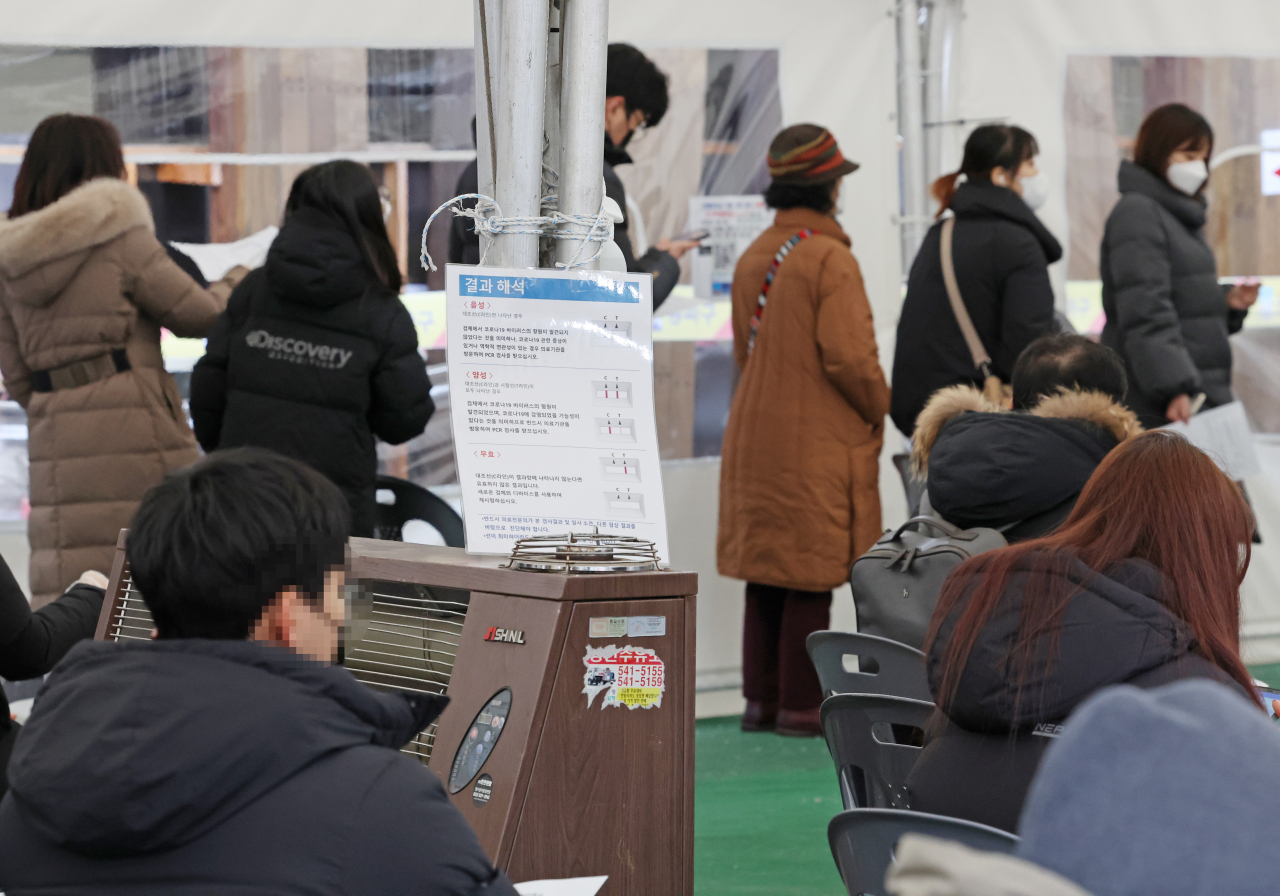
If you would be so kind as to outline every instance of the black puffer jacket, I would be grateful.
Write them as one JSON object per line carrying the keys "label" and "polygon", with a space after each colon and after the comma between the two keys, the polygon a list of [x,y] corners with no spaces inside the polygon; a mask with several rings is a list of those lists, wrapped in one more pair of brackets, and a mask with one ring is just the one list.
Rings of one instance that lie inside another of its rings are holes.
{"label": "black puffer jacket", "polygon": [[1127,401],[1147,427],[1165,425],[1168,402],[1180,394],[1206,394],[1206,408],[1232,401],[1229,334],[1239,330],[1247,313],[1230,309],[1225,300],[1227,288],[1218,284],[1216,262],[1203,232],[1207,208],[1202,198],[1187,196],[1146,170],[1128,161],[1121,162],[1117,183],[1122,195],[1107,220],[1100,255],[1105,323],[1101,341],[1121,354],[1129,373],[1130,389]]}
{"label": "black puffer jacket", "polygon": [[[1101,575],[1071,557],[1059,558],[1061,575],[1077,588],[1057,633],[1057,649],[1053,651],[1044,637],[1034,646],[1030,674],[1019,702],[1007,670],[1018,631],[1029,571],[1035,562],[1049,559],[1043,553],[1025,557],[1015,569],[998,609],[980,635],[962,675],[942,733],[927,744],[908,779],[911,809],[969,819],[1014,832],[1026,793],[1043,754],[1075,707],[1104,686],[1125,683],[1147,688],[1189,677],[1211,678],[1241,689],[1227,674],[1197,654],[1191,627],[1164,608],[1160,596],[1166,587],[1159,571],[1143,560],[1130,560]],[[946,620],[926,660],[930,688],[937,694],[941,662],[957,613]]]}
{"label": "black puffer jacket", "polygon": [[72,651],[52,674],[12,754],[10,792],[0,804],[0,887],[8,896],[80,894],[423,894],[427,896],[511,896],[515,889],[490,864],[469,826],[449,801],[438,778],[415,759],[397,751],[440,712],[445,698],[379,693],[360,683],[341,667],[304,662],[276,647],[245,641],[170,640],[138,643],[84,642]]}
{"label": "black puffer jacket", "polygon": [[631,164],[633,160],[625,150],[614,145],[607,134],[605,140],[603,173],[606,195],[617,203],[625,221],[615,225],[614,240],[625,257],[628,272],[653,274],[653,306],[655,311],[663,303],[679,280],[680,274],[679,264],[671,254],[651,246],[641,257],[636,258],[629,234],[629,213],[626,206],[626,197],[624,185],[614,169],[616,165]]}
{"label": "black puffer jacket", "polygon": [[[0,676],[14,682],[44,676],[79,641],[92,638],[98,621],[104,594],[103,589],[78,582],[56,599],[33,612],[27,599],[4,560],[0,557]],[[20,726],[9,717],[7,695],[0,689],[0,797],[7,789],[5,770]]]}
{"label": "black puffer jacket", "polygon": [[916,474],[926,479],[929,502],[935,514],[962,528],[985,527],[1002,530],[1010,543],[1041,536],[1065,520],[1098,464],[1119,442],[1143,431],[1133,412],[1097,392],[1067,391],[1045,399],[1029,412],[1008,412],[988,403],[975,387],[957,385],[937,392],[918,417],[911,456]]}
{"label": "black puffer jacket", "polygon": [[[953,240],[953,259],[960,294],[997,375],[1008,383],[1017,357],[1034,338],[1058,330],[1054,320],[1054,299],[1046,267],[1063,256],[1059,243],[1014,191],[986,182],[965,182],[957,189],[951,207],[957,219]],[[899,430],[910,437],[917,417],[933,393],[949,385],[982,383],[945,292],[940,255],[941,221],[929,230],[911,267],[906,295],[898,325],[893,369],[891,417]]]}
{"label": "black puffer jacket", "polygon": [[353,507],[353,535],[372,535],[375,514],[376,436],[395,445],[421,434],[434,409],[425,365],[417,350],[416,328],[406,307],[371,276],[350,233],[327,216],[306,208],[291,214],[272,246],[264,268],[254,271],[237,287],[209,335],[207,353],[195,366],[191,384],[191,411],[198,440],[206,451],[249,445],[270,448],[310,464],[341,488]]}

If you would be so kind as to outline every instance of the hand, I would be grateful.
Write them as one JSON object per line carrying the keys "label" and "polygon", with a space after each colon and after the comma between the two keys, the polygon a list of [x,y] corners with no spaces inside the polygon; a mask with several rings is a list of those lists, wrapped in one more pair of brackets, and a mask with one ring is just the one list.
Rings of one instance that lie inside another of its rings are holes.
{"label": "hand", "polygon": [[1188,394],[1181,394],[1173,399],[1169,404],[1165,416],[1172,422],[1179,422],[1188,423],[1191,417],[1191,403]]}
{"label": "hand", "polygon": [[668,253],[678,260],[687,252],[691,249],[699,245],[699,241],[686,241],[663,239],[654,244],[655,248]]}
{"label": "hand", "polygon": [[1232,309],[1240,311],[1246,311],[1257,301],[1260,287],[1258,283],[1243,283],[1232,287],[1225,300]]}

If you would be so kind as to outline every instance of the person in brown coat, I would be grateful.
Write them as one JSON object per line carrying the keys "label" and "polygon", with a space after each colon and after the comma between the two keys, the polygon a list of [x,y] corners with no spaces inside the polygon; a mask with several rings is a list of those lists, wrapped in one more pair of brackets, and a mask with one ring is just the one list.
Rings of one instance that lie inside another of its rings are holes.
{"label": "person in brown coat", "polygon": [[733,399],[722,452],[717,566],[722,575],[747,580],[743,670],[747,709],[742,722],[744,730],[775,730],[790,735],[817,735],[822,692],[804,646],[808,633],[828,627],[831,591],[846,579],[852,561],[876,541],[881,527],[877,462],[890,395],[878,358],[871,310],[849,239],[833,217],[841,178],[858,167],[845,160],[830,132],[815,125],[795,125],[780,132],[770,146],[768,162],[772,180],[764,199],[777,213],[774,222],[742,255],[731,288],[735,354],[742,376]]}
{"label": "person in brown coat", "polygon": [[36,607],[53,599],[86,570],[109,571],[120,529],[126,526],[143,495],[169,472],[192,464],[199,455],[176,385],[164,368],[159,345],[161,326],[185,337],[203,337],[221,310],[242,268],[206,291],[175,264],[155,236],[151,212],[143,194],[123,180],[125,168],[118,134],[109,122],[85,116],[56,115],[42,121],[32,135],[17,177],[8,221],[0,221],[0,368],[7,391],[28,412],[30,472],[30,585]]}

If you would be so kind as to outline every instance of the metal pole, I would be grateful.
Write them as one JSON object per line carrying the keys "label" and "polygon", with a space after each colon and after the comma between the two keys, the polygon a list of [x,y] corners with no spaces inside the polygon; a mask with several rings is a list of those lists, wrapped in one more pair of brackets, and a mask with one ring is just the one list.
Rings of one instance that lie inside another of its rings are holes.
{"label": "metal pole", "polygon": [[[603,196],[603,174],[605,81],[608,38],[608,0],[564,0],[561,16],[564,58],[561,105],[562,145],[560,168],[560,210],[566,214],[595,215],[599,212]],[[566,263],[591,257],[597,247],[577,239],[560,239],[557,248],[557,260]],[[575,225],[564,229],[586,233],[590,227]]]}
{"label": "metal pole", "polygon": [[[549,0],[502,0],[500,99],[495,105],[497,149],[497,165],[494,196],[506,218],[540,216],[541,163],[543,155],[544,89],[546,77]],[[536,268],[538,263],[538,233],[511,233],[498,236],[494,246],[495,264],[502,267]]]}
{"label": "metal pole", "polygon": [[904,274],[909,269],[922,240],[928,218],[928,203],[924,163],[923,88],[919,23],[920,0],[899,0],[898,9],[899,124],[902,141],[901,170],[903,203],[901,229]]}
{"label": "metal pole", "polygon": [[[562,34],[562,8],[565,0],[561,0],[560,9],[553,3],[550,12],[550,24],[547,43],[547,75],[544,92],[544,122],[545,138],[543,156],[543,169],[544,173],[542,195],[554,195],[558,198],[558,172],[562,150],[562,141],[560,108],[561,104],[563,51]],[[540,267],[553,267],[556,259],[556,241],[548,236],[540,239],[539,254]]]}
{"label": "metal pole", "polygon": [[928,53],[925,83],[925,126],[927,145],[925,168],[928,181],[956,169],[959,163],[956,151],[958,145],[957,136],[963,136],[951,122],[955,118],[956,82],[956,64],[960,23],[963,15],[962,0],[933,0],[928,20]]}
{"label": "metal pole", "polygon": [[[494,143],[489,117],[489,105],[498,101],[500,57],[501,10],[502,0],[476,0],[474,34],[475,56],[475,91],[478,192],[491,198],[494,194]],[[485,257],[491,238],[485,234],[480,234],[481,258]],[[489,76],[486,82],[486,55]],[[487,34],[487,49],[483,42]]]}

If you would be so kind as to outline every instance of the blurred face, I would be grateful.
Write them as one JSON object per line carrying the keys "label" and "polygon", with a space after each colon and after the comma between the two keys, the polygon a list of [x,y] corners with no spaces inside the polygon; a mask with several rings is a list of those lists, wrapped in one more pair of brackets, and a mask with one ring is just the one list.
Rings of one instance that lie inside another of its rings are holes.
{"label": "blurred face", "polygon": [[999,166],[992,170],[991,178],[992,184],[1007,187],[1022,196],[1023,192],[1021,181],[1024,178],[1034,177],[1040,173],[1033,157],[1022,162],[1014,176],[1010,176],[1009,169]]}
{"label": "blurred face", "polygon": [[326,574],[322,600],[318,602],[307,601],[296,589],[291,588],[281,591],[275,600],[264,611],[250,636],[251,640],[277,644],[300,656],[327,663],[336,662],[341,634],[347,623],[347,608],[344,594],[345,571],[336,567]]}
{"label": "blurred face", "polygon": [[1169,165],[1192,161],[1207,161],[1209,154],[1208,149],[1205,145],[1193,146],[1189,144],[1183,146],[1171,153],[1168,162]]}
{"label": "blurred face", "polygon": [[625,98],[621,96],[606,97],[605,120],[605,129],[614,145],[621,147],[626,144],[633,133],[645,126],[646,116],[641,110],[627,111]]}

